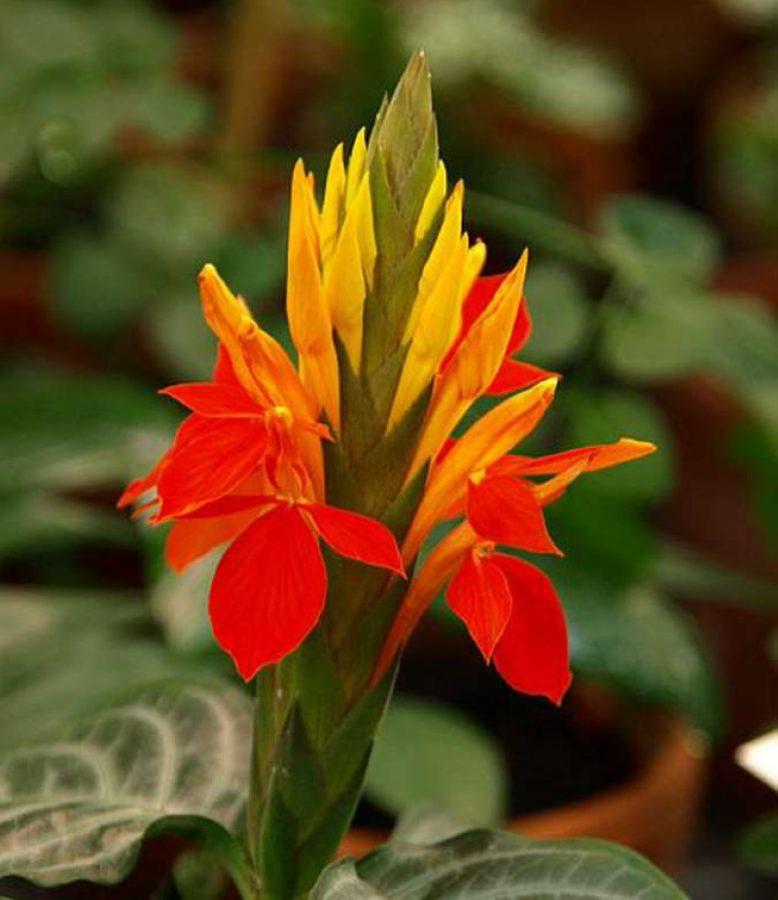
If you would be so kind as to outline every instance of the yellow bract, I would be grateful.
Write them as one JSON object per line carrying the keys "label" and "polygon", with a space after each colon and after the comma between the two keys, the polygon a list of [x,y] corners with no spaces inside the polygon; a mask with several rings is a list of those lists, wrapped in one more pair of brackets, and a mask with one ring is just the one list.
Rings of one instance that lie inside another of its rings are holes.
{"label": "yellow bract", "polygon": [[[460,330],[462,305],[485,260],[485,246],[479,242],[470,247],[467,234],[462,234],[462,214],[464,187],[460,180],[454,188],[446,204],[443,221],[420,279],[417,295],[406,324],[403,341],[408,349],[387,424],[387,433],[395,426],[434,378],[439,366]],[[433,218],[432,206],[445,186],[445,171],[441,166],[424,203],[417,228],[417,237],[425,232],[423,220]]]}
{"label": "yellow bract", "polygon": [[489,305],[471,327],[437,384],[408,477],[412,479],[426,461],[435,456],[471,404],[489,388],[503,361],[513,325],[522,299],[528,259],[526,250],[515,267],[502,283]]}
{"label": "yellow bract", "polygon": [[288,256],[287,311],[291,335],[298,352],[301,378],[314,395],[336,432],[340,425],[338,364],[333,337],[333,328],[343,343],[353,370],[359,371],[361,357],[364,302],[372,281],[376,252],[369,184],[365,169],[366,153],[365,135],[363,129],[356,137],[347,167],[344,162],[343,145],[336,147],[330,162],[321,210],[317,205],[312,174],[306,174],[301,160],[296,164],[292,180]]}

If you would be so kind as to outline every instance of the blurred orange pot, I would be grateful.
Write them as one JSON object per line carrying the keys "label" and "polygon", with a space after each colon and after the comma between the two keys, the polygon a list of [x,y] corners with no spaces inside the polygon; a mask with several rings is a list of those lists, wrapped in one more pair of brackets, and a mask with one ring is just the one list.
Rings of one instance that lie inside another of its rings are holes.
{"label": "blurred orange pot", "polygon": [[[618,786],[580,801],[545,811],[511,819],[504,826],[509,830],[535,839],[554,839],[586,836],[614,841],[637,850],[667,872],[677,872],[682,866],[694,834],[708,766],[707,747],[698,735],[676,717],[657,712],[643,718],[639,728],[627,736],[638,752],[639,764],[632,778]],[[387,840],[388,834],[379,830],[354,828],[342,843],[340,854],[359,857]]]}

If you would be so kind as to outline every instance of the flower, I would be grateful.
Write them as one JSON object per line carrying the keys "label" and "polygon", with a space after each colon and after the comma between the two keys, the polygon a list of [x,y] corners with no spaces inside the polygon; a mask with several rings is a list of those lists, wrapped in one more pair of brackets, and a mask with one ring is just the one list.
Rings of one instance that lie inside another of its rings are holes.
{"label": "flower", "polygon": [[[654,445],[629,439],[534,459],[510,454],[537,425],[553,400],[559,376],[514,358],[530,337],[531,323],[523,291],[529,256],[525,251],[509,273],[481,277],[487,248],[463,231],[464,185],[459,181],[449,190],[447,170],[439,157],[427,66],[420,54],[411,61],[392,98],[383,103],[369,138],[359,130],[347,158],[342,144],[333,151],[320,204],[313,176],[299,160],[292,173],[286,307],[296,366],[208,265],[200,275],[203,312],[220,345],[213,380],[163,390],[190,410],[171,447],[150,474],[130,485],[119,502],[123,506],[153,495],[140,509],[150,512],[152,524],[172,523],[166,547],[167,561],[177,571],[221,544],[229,544],[216,572],[210,594],[210,613],[216,637],[246,679],[295,650],[320,621],[326,640],[318,644],[340,681],[346,706],[371,682],[384,676],[421,615],[444,585],[451,608],[462,618],[483,655],[515,689],[560,700],[569,683],[566,629],[561,605],[548,578],[528,562],[496,550],[560,554],[545,525],[543,509],[583,473],[653,453]],[[403,584],[390,576],[374,578],[325,561],[319,549],[321,539],[338,554],[400,575],[415,568],[419,552],[435,526],[450,519],[459,524],[428,555],[403,595]],[[455,441],[452,436],[474,402],[488,394],[502,399]]]}
{"label": "flower", "polygon": [[206,266],[199,277],[205,318],[221,342],[218,359],[211,382],[177,385],[161,391],[192,411],[178,430],[172,446],[148,475],[130,484],[118,502],[125,507],[153,489],[156,497],[140,509],[153,510],[152,523],[173,522],[166,546],[167,562],[178,572],[217,546],[231,542],[216,571],[208,603],[215,636],[246,680],[298,647],[321,617],[327,591],[327,576],[319,545],[320,538],[342,556],[404,574],[395,538],[385,526],[365,516],[324,504],[321,441],[331,439],[328,428],[315,420],[316,403],[281,347],[253,321],[243,301],[232,294],[212,267]]}
{"label": "flower", "polygon": [[[496,408],[441,454],[404,547],[405,554],[415,556],[420,539],[439,521],[464,515],[464,521],[436,546],[415,576],[387,638],[373,676],[379,679],[441,588],[447,584],[446,599],[450,608],[462,619],[487,663],[493,659],[497,670],[511,687],[524,693],[542,695],[559,704],[570,683],[567,636],[563,608],[550,580],[540,569],[515,556],[495,552],[498,545],[531,552],[563,555],[548,533],[542,508],[560,497],[581,473],[600,470],[648,455],[657,449],[650,443],[623,438],[612,444],[586,447],[537,458],[509,455],[499,456],[484,468],[475,466],[501,451],[485,451],[486,446],[500,447],[532,429],[549,405],[555,383],[552,379]],[[552,475],[540,484],[530,480],[533,476]]]}

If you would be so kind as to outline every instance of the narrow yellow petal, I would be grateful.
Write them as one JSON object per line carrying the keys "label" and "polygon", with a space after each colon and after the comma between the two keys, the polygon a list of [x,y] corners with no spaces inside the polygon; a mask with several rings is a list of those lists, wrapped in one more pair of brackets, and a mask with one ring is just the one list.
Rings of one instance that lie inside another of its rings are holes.
{"label": "narrow yellow petal", "polygon": [[462,286],[463,290],[463,301],[471,289],[475,281],[479,276],[485,263],[487,252],[486,246],[479,238],[473,246],[469,248],[465,265],[465,275]]}
{"label": "narrow yellow petal", "polygon": [[421,275],[417,296],[407,322],[403,338],[404,343],[410,341],[415,331],[418,320],[432,291],[448,264],[460,241],[462,228],[462,214],[464,191],[463,181],[459,181],[454,188],[446,204],[446,208],[442,225]]}
{"label": "narrow yellow petal", "polygon": [[462,285],[468,248],[466,236],[461,236],[418,316],[393,402],[387,425],[387,432],[395,426],[434,377],[439,365],[459,330],[461,322]]}
{"label": "narrow yellow petal", "polygon": [[343,146],[341,142],[336,148],[331,157],[325,186],[325,190],[321,213],[320,241],[322,266],[326,268],[327,263],[335,249],[338,234],[340,230],[344,214],[346,179],[346,174],[343,155]]}
{"label": "narrow yellow petal", "polygon": [[503,282],[489,305],[470,329],[437,384],[424,427],[408,476],[409,480],[417,473],[427,460],[435,456],[471,404],[488,389],[503,361],[512,329],[522,297],[527,266],[528,256],[525,250],[516,266]]}
{"label": "narrow yellow petal", "polygon": [[360,239],[360,231],[367,226],[372,231],[370,212],[370,197],[368,179],[364,178],[355,199],[348,211],[333,254],[324,272],[324,293],[333,324],[346,348],[352,368],[355,372],[359,371],[361,355],[364,305],[367,289]]}
{"label": "narrow yellow petal", "polygon": [[316,237],[312,224],[310,187],[305,175],[302,163],[298,162],[293,171],[288,254],[287,299],[287,313],[292,339],[298,351],[302,380],[324,410],[335,431],[339,428],[339,393],[337,360],[332,337],[332,327],[322,285]]}
{"label": "narrow yellow petal", "polygon": [[363,273],[367,286],[372,289],[377,250],[373,218],[372,203],[369,182],[369,176],[365,173],[353,204],[352,204],[356,220],[356,230],[359,246]]}
{"label": "narrow yellow petal", "polygon": [[433,468],[421,503],[414,518],[403,546],[404,560],[413,559],[430,530],[452,506],[464,497],[468,478],[475,471],[485,468],[510,451],[535,428],[552,401],[558,379],[549,378],[527,390],[509,397],[478,420],[452,448],[438,465]]}
{"label": "narrow yellow petal", "polygon": [[347,207],[353,202],[365,172],[365,168],[367,149],[365,129],[361,128],[357,134],[353,144],[349,160],[347,173],[346,196],[345,202]]}
{"label": "narrow yellow petal", "polygon": [[425,235],[445,199],[447,188],[447,175],[444,163],[440,161],[434,178],[424,201],[415,229],[415,239],[417,243]]}

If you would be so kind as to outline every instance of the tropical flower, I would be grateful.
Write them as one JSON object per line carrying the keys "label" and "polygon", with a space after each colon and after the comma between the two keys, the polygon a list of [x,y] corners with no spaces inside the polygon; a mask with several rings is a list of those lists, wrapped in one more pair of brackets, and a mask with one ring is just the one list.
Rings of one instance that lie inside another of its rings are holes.
{"label": "tropical flower", "polygon": [[[347,157],[342,144],[333,151],[320,203],[313,177],[299,160],[292,174],[286,306],[296,365],[208,265],[199,276],[205,318],[219,340],[219,354],[212,382],[169,387],[164,392],[191,410],[169,450],[150,474],[127,487],[121,506],[153,496],[139,508],[151,513],[152,524],[172,523],[166,551],[169,564],[178,571],[217,546],[230,543],[214,576],[209,603],[215,636],[246,679],[293,652],[321,621],[326,640],[319,645],[326,667],[340,678],[343,716],[369,684],[378,685],[431,600],[446,584],[448,604],[464,621],[482,653],[515,689],[560,700],[569,683],[566,629],[561,605],[548,578],[527,561],[496,551],[498,545],[522,552],[560,553],[546,527],[542,509],[581,474],[652,453],[652,444],[630,440],[533,459],[510,454],[538,423],[553,399],[559,377],[514,358],[530,336],[531,324],[523,293],[528,260],[526,251],[509,273],[481,277],[487,249],[463,231],[464,184],[449,189],[446,167],[439,161],[426,66],[419,56],[409,66],[392,99],[383,104],[369,139],[360,130]],[[414,570],[419,552],[437,524],[462,521],[431,551],[405,591],[397,576]],[[456,441],[451,437],[474,402],[486,394],[503,398]],[[389,571],[377,577],[356,573],[321,556],[320,539],[339,555]]]}
{"label": "tropical flower", "polygon": [[319,546],[319,537],[340,555],[404,574],[395,538],[385,526],[365,516],[324,504],[321,440],[331,440],[328,427],[316,421],[316,404],[281,346],[255,324],[242,300],[232,295],[212,266],[205,266],[200,276],[202,303],[207,322],[220,340],[219,356],[211,382],[177,385],[161,391],[192,411],[178,430],[172,446],[148,475],[132,483],[119,500],[119,507],[129,505],[153,489],[156,497],[140,509],[153,512],[152,524],[173,523],[166,545],[166,558],[177,572],[223,543],[232,542],[217,568],[210,594],[210,613],[215,635],[246,680],[294,650],[315,626],[323,610],[327,589],[327,574]]}

